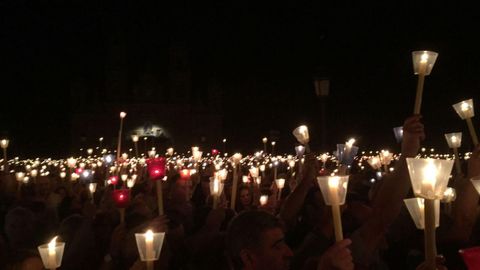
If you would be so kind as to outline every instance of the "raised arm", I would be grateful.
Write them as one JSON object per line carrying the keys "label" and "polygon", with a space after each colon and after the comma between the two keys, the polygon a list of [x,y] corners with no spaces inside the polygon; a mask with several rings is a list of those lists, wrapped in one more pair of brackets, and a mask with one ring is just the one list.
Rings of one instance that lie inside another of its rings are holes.
{"label": "raised arm", "polygon": [[285,202],[279,213],[280,219],[282,219],[289,228],[294,225],[299,212],[302,208],[309,189],[315,185],[316,170],[315,165],[315,158],[313,154],[307,154],[305,158],[304,168],[305,174],[303,179],[293,191],[288,196],[285,200]]}
{"label": "raised arm", "polygon": [[458,178],[456,184],[457,198],[453,206],[453,225],[449,234],[446,240],[449,241],[453,241],[463,243],[469,240],[477,215],[477,208],[479,201],[479,196],[470,180],[473,177],[480,176],[480,145],[477,145],[474,150],[468,162],[468,170],[466,178]]}
{"label": "raised arm", "polygon": [[393,222],[400,212],[403,205],[403,200],[406,196],[411,186],[406,162],[406,158],[416,156],[420,147],[420,143],[425,137],[423,124],[420,122],[421,116],[416,116],[408,117],[404,123],[404,134],[402,144],[402,153],[400,159],[396,162],[394,172],[384,178],[384,182],[380,187],[372,203],[373,209],[373,213],[367,222],[352,237],[353,245],[352,249],[355,261],[355,263],[366,264],[368,265],[369,259],[374,253],[382,239],[387,229]]}

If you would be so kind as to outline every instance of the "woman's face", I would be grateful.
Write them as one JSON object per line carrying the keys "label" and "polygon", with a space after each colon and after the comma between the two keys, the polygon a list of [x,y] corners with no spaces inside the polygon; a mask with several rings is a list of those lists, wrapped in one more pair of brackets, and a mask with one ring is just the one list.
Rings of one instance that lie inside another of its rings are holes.
{"label": "woman's face", "polygon": [[240,200],[243,206],[247,206],[250,205],[251,200],[250,193],[248,189],[242,189],[240,193]]}

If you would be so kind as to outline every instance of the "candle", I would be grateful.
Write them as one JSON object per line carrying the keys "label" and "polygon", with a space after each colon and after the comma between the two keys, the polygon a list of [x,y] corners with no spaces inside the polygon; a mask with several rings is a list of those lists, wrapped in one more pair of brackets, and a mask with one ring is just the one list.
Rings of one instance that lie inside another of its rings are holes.
{"label": "candle", "polygon": [[426,75],[429,75],[438,55],[437,53],[428,51],[413,51],[412,54],[414,69],[414,73],[418,75],[417,89],[416,94],[414,109],[414,114],[420,114],[422,99],[424,83],[424,79]]}
{"label": "candle", "polygon": [[277,201],[278,200],[282,199],[281,198],[281,194],[282,190],[284,187],[285,183],[285,179],[283,178],[278,178],[280,179],[276,179],[275,182],[278,189]]}
{"label": "candle", "polygon": [[343,240],[343,233],[341,219],[341,215],[338,197],[338,193],[339,177],[330,177],[328,180],[328,184],[330,191],[330,198],[332,206],[332,212],[333,220],[334,224],[335,238],[337,242]]}
{"label": "candle", "polygon": [[264,151],[262,152],[266,153],[267,151],[267,144],[268,140],[267,137],[264,137],[262,140],[262,141],[264,145]]}
{"label": "candle", "polygon": [[265,206],[267,204],[268,200],[268,195],[261,195],[259,201],[261,206]]}
{"label": "candle", "polygon": [[123,124],[123,120],[126,116],[126,113],[124,112],[120,112],[120,126],[118,135],[117,152],[117,159],[118,161],[120,157],[121,147],[122,134]]}
{"label": "candle", "polygon": [[154,260],[155,256],[154,257],[153,240],[153,234],[152,230],[148,230],[145,234],[145,238],[146,254],[145,256],[147,261],[151,261]]}
{"label": "candle", "polygon": [[56,268],[56,252],[55,248],[56,240],[57,236],[56,235],[48,244],[48,265],[50,265],[49,269],[50,268]]}
{"label": "candle", "polygon": [[0,145],[2,149],[4,149],[8,148],[9,142],[9,140],[7,139],[3,139],[1,140],[0,141]]}
{"label": "candle", "polygon": [[174,148],[171,148],[171,147],[167,149],[167,155],[172,156],[173,156],[174,152]]}
{"label": "candle", "polygon": [[237,193],[238,177],[238,171],[240,166],[239,165],[242,158],[242,156],[240,153],[236,153],[232,156],[233,176],[232,190],[231,197],[230,208],[233,210],[235,210],[236,198]]}

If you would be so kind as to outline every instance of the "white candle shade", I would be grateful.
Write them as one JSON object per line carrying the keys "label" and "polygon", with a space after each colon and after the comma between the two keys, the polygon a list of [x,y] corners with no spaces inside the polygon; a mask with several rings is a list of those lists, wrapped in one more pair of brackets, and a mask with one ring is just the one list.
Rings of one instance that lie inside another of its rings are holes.
{"label": "white candle shade", "polygon": [[268,140],[265,136],[262,140],[262,141],[265,145],[268,141]]}
{"label": "white candle shade", "polygon": [[192,154],[193,159],[197,162],[199,162],[201,160],[203,153],[202,151],[194,151]]}
{"label": "white candle shade", "polygon": [[480,194],[480,176],[476,176],[478,177],[474,177],[469,180],[472,182],[472,183],[477,192]]}
{"label": "white candle shade", "polygon": [[138,142],[139,140],[139,136],[135,134],[131,136],[131,138],[133,142]]}
{"label": "white candle shade", "polygon": [[148,156],[151,158],[155,157],[156,153],[156,151],[155,150],[152,150],[148,151]]}
{"label": "white candle shade", "polygon": [[65,243],[63,242],[57,242],[56,239],[58,237],[54,237],[48,244],[46,244],[38,246],[38,248],[43,264],[46,269],[52,269],[59,268],[61,265],[62,260],[64,251]]}
{"label": "white candle shade", "polygon": [[120,118],[122,118],[122,119],[126,117],[127,113],[123,112],[120,112]]}
{"label": "white candle shade", "polygon": [[135,184],[136,181],[137,180],[132,177],[131,179],[127,179],[127,187],[131,189]]}
{"label": "white candle shade", "polygon": [[283,178],[277,178],[279,179],[275,179],[275,182],[278,189],[283,189],[285,184],[285,179]]}
{"label": "white candle shade", "polygon": [[465,119],[474,117],[474,115],[473,100],[471,99],[467,100],[465,100],[460,102],[453,105],[452,105],[454,109],[461,119]]}
{"label": "white candle shade", "polygon": [[257,167],[253,167],[252,165],[249,170],[250,174],[253,178],[257,178],[259,175],[259,168]]}
{"label": "white candle shade", "polygon": [[454,162],[454,160],[426,159],[407,158],[406,159],[413,190],[416,196],[432,200],[438,199],[442,199],[448,183]]}
{"label": "white candle shade", "polygon": [[450,187],[449,187],[445,190],[443,198],[441,201],[441,202],[445,203],[449,203],[455,201],[456,197],[456,192],[454,188]]}
{"label": "white candle shade", "polygon": [[[404,199],[405,204],[410,214],[410,215],[418,229],[423,229],[425,228],[424,199],[422,198],[412,198],[408,199]],[[434,204],[435,212],[435,226],[439,228],[440,210],[440,202],[439,200],[435,200]]]}
{"label": "white candle shade", "polygon": [[326,205],[344,205],[347,191],[348,183],[349,176],[320,176],[316,178],[323,196]]}
{"label": "white candle shade", "polygon": [[69,168],[75,168],[76,164],[76,159],[72,157],[73,158],[69,158],[67,161],[67,164]]}
{"label": "white candle shade", "polygon": [[430,51],[413,51],[412,54],[412,58],[414,73],[415,74],[423,73],[424,75],[428,75],[430,74],[433,67],[438,56],[438,53]]}
{"label": "white candle shade", "polygon": [[167,153],[169,156],[173,156],[174,152],[174,148],[169,148],[167,149]]}
{"label": "white candle shade", "polygon": [[232,160],[234,164],[239,164],[242,158],[242,155],[240,153],[236,153],[232,156]]}
{"label": "white candle shade", "polygon": [[210,189],[210,194],[213,196],[220,196],[223,190],[224,185],[222,181],[220,181],[220,179],[214,177],[210,177],[210,181],[209,185]]}
{"label": "white candle shade", "polygon": [[[351,165],[351,162],[352,164],[354,158],[358,152],[359,148],[356,146],[351,146],[343,144],[337,144],[337,159],[344,165]],[[348,150],[348,154],[346,154],[348,146],[349,147],[350,147]]]}
{"label": "white candle shade", "polygon": [[141,261],[153,261],[158,260],[161,252],[162,247],[165,234],[164,232],[158,233],[154,233],[150,230],[143,234],[135,234],[136,241]]}
{"label": "white candle shade", "polygon": [[89,183],[88,188],[89,186],[89,190],[91,194],[95,193],[97,185],[97,183]]}
{"label": "white candle shade", "polygon": [[388,151],[382,150],[379,157],[380,157],[380,161],[382,165],[389,165],[393,159],[393,153],[391,153]]}
{"label": "white candle shade", "polygon": [[261,195],[259,201],[261,206],[263,206],[267,204],[268,200],[268,195]]}
{"label": "white candle shade", "polygon": [[457,148],[461,147],[462,137],[462,133],[460,132],[456,132],[458,133],[451,133],[445,134],[445,137],[447,141],[449,148]]}
{"label": "white candle shade", "polygon": [[299,157],[303,156],[305,151],[305,147],[303,145],[299,145],[295,147],[295,149],[297,157]]}
{"label": "white candle shade", "polygon": [[304,125],[302,125],[293,130],[293,134],[299,143],[305,145],[309,143],[309,134],[308,127]]}
{"label": "white candle shade", "polygon": [[9,140],[7,139],[3,139],[1,140],[0,141],[0,145],[2,149],[4,149],[8,148],[9,144]]}
{"label": "white candle shade", "polygon": [[379,170],[377,169],[381,168],[381,164],[382,165],[380,161],[380,158],[378,156],[374,156],[374,157],[369,158],[367,161],[370,166],[375,170]]}
{"label": "white candle shade", "polygon": [[16,172],[18,173],[15,173],[16,180],[20,182],[22,182],[25,176],[25,173],[21,172]]}
{"label": "white candle shade", "polygon": [[401,126],[393,128],[394,135],[397,142],[398,143],[400,143],[402,141],[403,137],[403,126]]}

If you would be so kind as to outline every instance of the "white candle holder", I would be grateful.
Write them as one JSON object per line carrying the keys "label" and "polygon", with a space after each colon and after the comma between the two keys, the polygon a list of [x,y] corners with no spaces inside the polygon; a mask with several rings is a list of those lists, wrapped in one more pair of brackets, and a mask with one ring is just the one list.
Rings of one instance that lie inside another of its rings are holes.
{"label": "white candle holder", "polygon": [[445,134],[445,137],[449,148],[459,148],[461,147],[462,139],[462,132],[457,132],[455,133],[449,133]]}
{"label": "white candle holder", "polygon": [[293,130],[292,134],[294,135],[298,142],[302,144],[303,145],[307,145],[309,142],[309,134],[308,127],[304,125],[302,125]]}
{"label": "white candle holder", "polygon": [[337,158],[341,164],[346,165],[351,165],[353,161],[355,156],[357,155],[359,148],[356,146],[351,146],[343,144],[337,144]]}
{"label": "white candle holder", "polygon": [[431,51],[427,51],[423,50],[425,51],[413,51],[412,54],[412,58],[414,73],[415,75],[422,74],[426,76],[426,75],[430,75],[431,72],[438,56],[438,53]]}
{"label": "white candle holder", "polygon": [[454,162],[453,160],[425,159],[408,158],[406,159],[413,190],[416,196],[432,200],[442,199],[448,183]]}
{"label": "white candle holder", "polygon": [[215,177],[210,177],[210,181],[209,185],[210,189],[210,194],[213,196],[217,196],[217,197],[221,196],[222,192],[223,192],[224,184],[219,178]]}
{"label": "white candle holder", "polygon": [[3,139],[1,140],[0,141],[0,146],[3,150],[4,149],[8,148],[9,144],[9,140],[7,139]]}
{"label": "white candle holder", "polygon": [[450,203],[454,201],[455,201],[456,197],[456,192],[454,188],[450,187],[449,187],[445,190],[444,195],[441,201],[443,203]]}
{"label": "white candle holder", "polygon": [[470,179],[471,182],[478,193],[480,194],[480,176],[476,176],[478,177],[474,177]]}
{"label": "white candle holder", "polygon": [[398,143],[402,142],[403,138],[403,126],[401,126],[393,128],[394,135],[397,142]]}
{"label": "white candle holder", "polygon": [[317,177],[317,181],[323,196],[326,205],[344,205],[347,191],[349,175],[346,176],[321,176]]}
{"label": "white candle holder", "polygon": [[317,177],[317,181],[320,188],[326,205],[330,205],[332,212],[333,223],[335,235],[335,240],[338,242],[343,240],[343,233],[341,217],[340,205],[344,205],[347,189],[349,176],[320,176],[322,177]]}
{"label": "white candle holder", "polygon": [[54,237],[48,244],[45,244],[38,246],[38,248],[43,264],[46,269],[55,269],[61,266],[61,264],[63,256],[65,244],[64,242],[57,242],[56,239],[58,237]]}
{"label": "white candle holder", "polygon": [[370,166],[375,170],[379,170],[380,169],[382,165],[379,157],[377,156],[372,156],[374,157],[370,157],[367,161]]}
{"label": "white candle holder", "polygon": [[[409,199],[404,199],[405,204],[410,214],[410,215],[414,222],[417,229],[425,229],[425,215],[424,210],[425,212],[424,199],[422,198],[411,198]],[[435,212],[435,227],[439,227],[440,211],[440,202],[439,200],[435,200],[434,204]]]}
{"label": "white candle holder", "polygon": [[141,261],[155,261],[159,258],[161,251],[164,239],[165,233],[163,232],[158,233],[154,233],[150,230],[143,234],[136,233],[135,235],[137,246]]}
{"label": "white candle holder", "polygon": [[469,100],[465,100],[452,105],[454,109],[461,119],[463,120],[474,117],[474,110],[473,103],[473,99],[467,99]]}
{"label": "white candle holder", "polygon": [[304,155],[305,151],[305,147],[302,145],[298,145],[296,146],[295,147],[295,151],[298,158],[300,158]]}
{"label": "white candle holder", "polygon": [[261,195],[259,199],[259,202],[261,206],[265,206],[268,202],[268,200],[269,196],[267,195]]}

